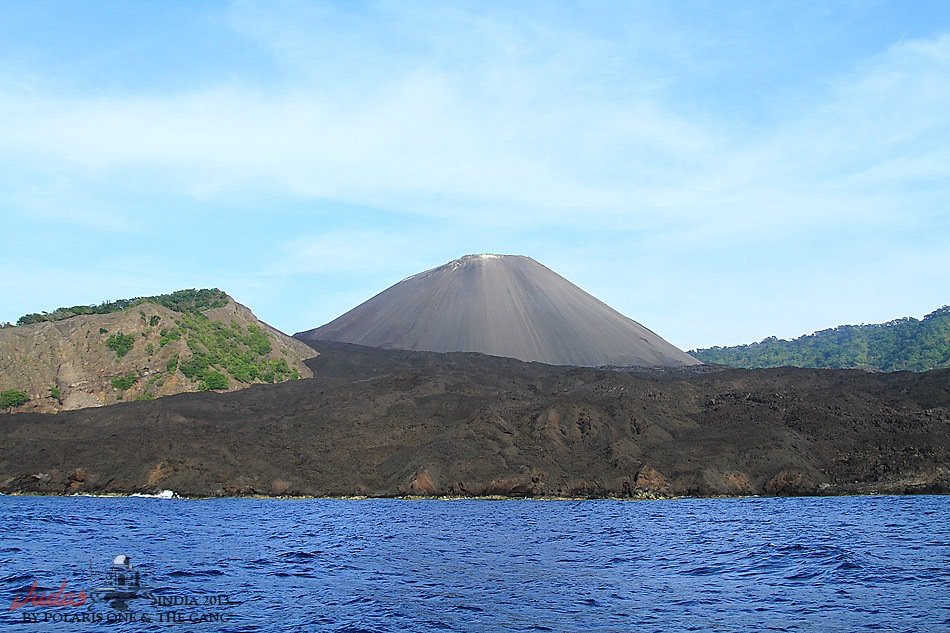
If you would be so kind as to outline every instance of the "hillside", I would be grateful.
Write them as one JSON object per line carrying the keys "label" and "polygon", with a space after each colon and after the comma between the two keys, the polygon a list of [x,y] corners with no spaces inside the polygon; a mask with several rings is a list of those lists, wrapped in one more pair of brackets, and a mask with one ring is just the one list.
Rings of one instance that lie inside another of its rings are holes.
{"label": "hillside", "polygon": [[439,352],[475,352],[555,365],[672,367],[697,364],[696,360],[674,346],[649,329],[613,309],[564,278],[527,256],[481,254],[469,255],[403,280],[324,326],[294,335],[304,341],[328,340],[376,347]]}
{"label": "hillside", "polygon": [[233,391],[259,382],[276,382],[313,376],[303,361],[316,355],[310,348],[258,320],[249,310],[218,289],[181,291],[165,295],[68,308],[22,317],[18,326],[0,328],[0,394],[24,394],[29,400],[7,398],[3,405],[15,404],[14,410],[51,412],[112,404],[121,401],[149,399],[178,393],[204,390]]}
{"label": "hillside", "polygon": [[950,306],[944,306],[919,320],[908,317],[880,324],[860,325],[845,325],[789,340],[770,337],[758,343],[728,347],[719,347],[691,350],[690,354],[703,362],[751,369],[786,366],[822,368],[853,368],[884,371],[924,371],[950,367]]}
{"label": "hillside", "polygon": [[131,493],[171,489],[186,495],[389,495],[620,496],[950,492],[950,371],[889,373],[789,368],[753,371],[702,366],[670,370],[615,371],[528,363],[477,354],[442,354],[379,349],[327,342],[314,342],[320,354],[307,362],[316,378],[254,387],[231,393],[194,393],[57,414],[0,415],[0,493]]}

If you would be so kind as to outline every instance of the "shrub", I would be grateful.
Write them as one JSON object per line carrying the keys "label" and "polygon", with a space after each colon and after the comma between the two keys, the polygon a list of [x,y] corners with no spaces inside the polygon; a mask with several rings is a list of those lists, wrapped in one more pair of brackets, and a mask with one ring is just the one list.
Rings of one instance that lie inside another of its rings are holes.
{"label": "shrub", "polygon": [[163,386],[166,379],[166,375],[161,373],[155,373],[148,378],[144,387],[144,392],[154,395],[154,390],[159,389]]}
{"label": "shrub", "polygon": [[250,349],[260,355],[263,355],[271,351],[272,347],[269,339],[266,333],[260,327],[253,323],[249,323],[247,327],[248,334],[245,340],[245,342]]}
{"label": "shrub", "polygon": [[11,389],[0,392],[0,408],[11,409],[19,406],[29,401],[30,397],[27,393],[17,389]]}
{"label": "shrub", "polygon": [[172,341],[179,340],[181,336],[181,331],[178,327],[169,329],[164,327],[160,332],[160,336],[159,345],[163,346]]}
{"label": "shrub", "polygon": [[138,378],[135,373],[131,371],[122,376],[115,376],[110,381],[112,386],[123,391],[127,390],[133,386],[138,380]]}
{"label": "shrub", "polygon": [[168,294],[146,298],[177,312],[196,312],[214,308],[226,306],[229,301],[227,295],[218,288],[212,289],[191,289],[178,291]]}
{"label": "shrub", "polygon": [[223,373],[216,371],[211,371],[206,374],[199,387],[201,391],[214,390],[223,390],[228,388],[228,379]]}
{"label": "shrub", "polygon": [[61,400],[61,392],[60,388],[56,385],[52,385],[49,389],[50,395],[53,398],[57,400]]}
{"label": "shrub", "polygon": [[[25,325],[47,321],[57,321],[81,315],[114,313],[142,303],[157,303],[178,312],[199,312],[207,309],[226,306],[229,302],[228,295],[217,288],[197,290],[193,289],[176,291],[170,294],[147,297],[106,301],[98,305],[84,305],[58,308],[52,312],[33,313],[21,316],[16,325]],[[144,311],[139,312],[145,320]]]}
{"label": "shrub", "polygon": [[200,379],[204,377],[205,372],[209,365],[207,358],[201,354],[196,354],[191,358],[179,364],[178,369],[187,377],[191,379]]}
{"label": "shrub", "polygon": [[110,336],[105,340],[105,345],[117,353],[117,358],[121,358],[129,352],[134,347],[135,337],[132,335],[125,335],[121,331],[116,334]]}

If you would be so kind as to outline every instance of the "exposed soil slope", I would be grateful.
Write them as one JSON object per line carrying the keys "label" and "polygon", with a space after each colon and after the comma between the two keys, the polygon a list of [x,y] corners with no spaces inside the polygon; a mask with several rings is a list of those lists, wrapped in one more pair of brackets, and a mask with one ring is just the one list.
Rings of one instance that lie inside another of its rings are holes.
{"label": "exposed soil slope", "polygon": [[[200,390],[201,378],[187,376],[179,369],[202,347],[193,339],[189,345],[191,330],[181,327],[182,320],[191,319],[200,329],[206,322],[198,323],[199,314],[187,315],[154,303],[143,303],[118,312],[78,316],[58,321],[45,322],[0,329],[0,390],[16,388],[29,394],[32,399],[19,410],[48,412],[100,406],[146,397],[157,397]],[[226,331],[246,336],[253,331],[265,336],[271,348],[258,355],[258,361],[278,363],[283,359],[291,373],[295,370],[300,378],[313,375],[303,361],[316,355],[313,349],[258,320],[248,308],[229,298],[227,305],[204,311],[200,317],[206,317],[208,332]],[[120,335],[131,337],[131,347],[121,356],[108,345],[110,336]],[[240,389],[257,380],[240,380],[221,367],[215,368],[228,378],[227,390]],[[136,381],[127,388],[113,386],[113,379],[124,379]]]}
{"label": "exposed soil slope", "polygon": [[315,344],[321,354],[308,362],[316,377],[277,385],[258,385],[231,394],[197,393],[51,415],[0,415],[0,491],[53,493],[154,491],[165,488],[192,495],[256,494],[273,495],[610,495],[828,494],[858,492],[950,492],[950,372],[873,374],[852,370],[719,370],[703,366],[678,370],[624,372],[537,364],[473,354],[440,354],[387,350],[325,342]]}
{"label": "exposed soil slope", "polygon": [[329,340],[377,347],[440,352],[468,351],[558,365],[593,366],[653,366],[662,367],[691,365],[699,362],[635,321],[629,319],[529,257],[503,255],[471,255],[405,279],[324,326],[294,335],[304,341]]}

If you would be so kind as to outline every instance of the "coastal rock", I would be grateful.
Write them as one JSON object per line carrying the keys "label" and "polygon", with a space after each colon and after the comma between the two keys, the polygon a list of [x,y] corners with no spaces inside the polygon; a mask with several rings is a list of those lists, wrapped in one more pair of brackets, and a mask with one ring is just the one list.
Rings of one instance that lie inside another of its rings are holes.
{"label": "coastal rock", "polygon": [[950,372],[875,374],[852,370],[712,370],[612,371],[594,368],[560,367],[473,354],[443,354],[380,349],[324,342],[309,364],[316,378],[220,394],[194,393],[49,415],[28,413],[0,415],[0,492],[59,494],[66,492],[125,493],[171,489],[184,496],[230,495],[411,496],[471,495],[619,497],[838,494],[890,492],[947,492],[950,461],[950,417],[941,414],[950,407]]}
{"label": "coastal rock", "polygon": [[802,495],[813,494],[819,490],[819,486],[817,482],[804,473],[794,470],[783,470],[777,474],[766,482],[763,488],[764,492],[770,495]]}
{"label": "coastal rock", "polygon": [[434,482],[432,477],[427,469],[421,469],[402,490],[403,494],[413,496],[417,495],[424,496],[432,496],[438,494],[439,490],[438,486]]}
{"label": "coastal rock", "polygon": [[733,496],[739,496],[755,494],[756,489],[752,481],[746,473],[733,471],[727,472],[723,472],[713,469],[704,469],[701,474],[703,484],[702,489],[716,495]]}
{"label": "coastal rock", "polygon": [[643,492],[662,495],[670,494],[671,489],[669,481],[658,471],[650,465],[643,465],[634,477],[634,485],[637,492]]}

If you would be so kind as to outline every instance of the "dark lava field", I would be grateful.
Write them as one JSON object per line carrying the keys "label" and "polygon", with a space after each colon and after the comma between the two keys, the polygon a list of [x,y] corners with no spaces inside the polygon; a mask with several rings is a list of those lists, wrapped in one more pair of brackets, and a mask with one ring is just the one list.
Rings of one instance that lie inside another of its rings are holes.
{"label": "dark lava field", "polygon": [[787,368],[751,371],[702,366],[662,370],[618,370],[544,365],[470,353],[409,352],[313,341],[320,355],[307,362],[315,378],[224,393],[192,393],[58,414],[0,414],[0,492],[53,494],[153,492],[167,488],[182,495],[455,496],[651,497],[681,495],[782,495],[950,492],[950,371],[881,373]]}

